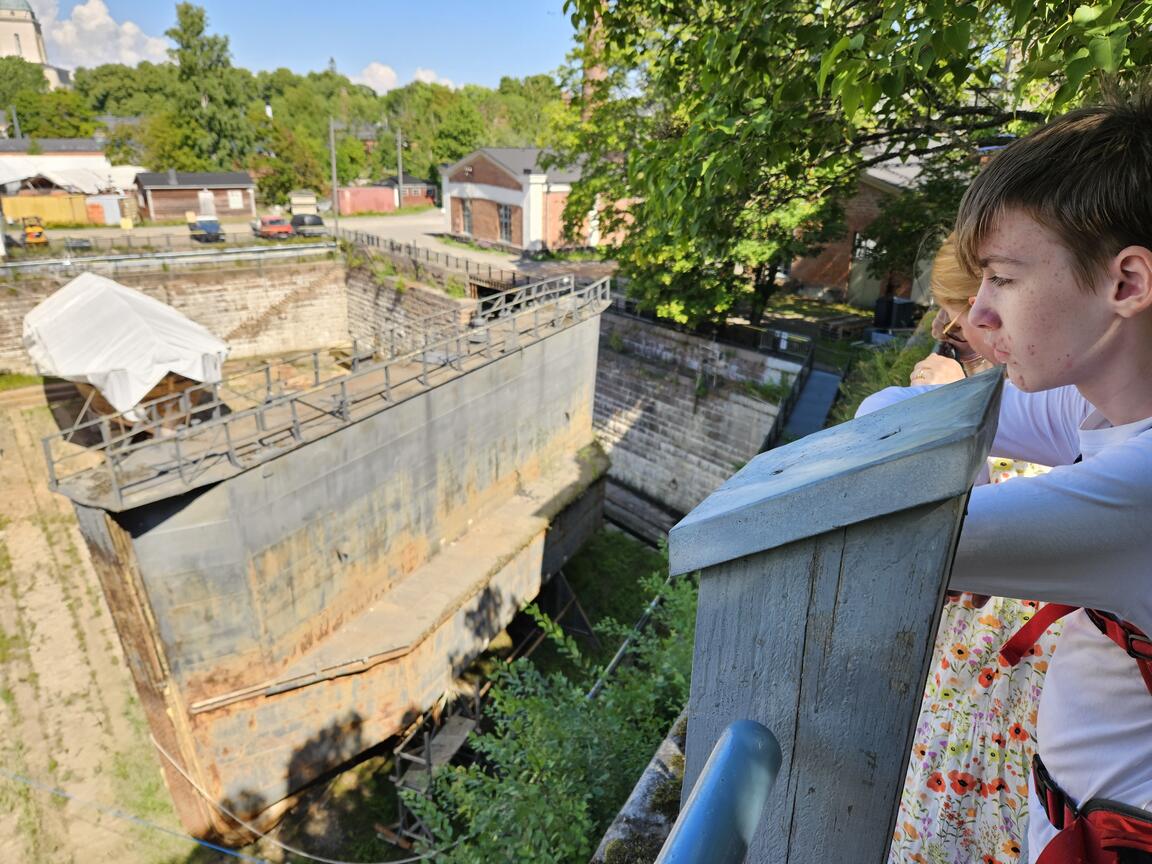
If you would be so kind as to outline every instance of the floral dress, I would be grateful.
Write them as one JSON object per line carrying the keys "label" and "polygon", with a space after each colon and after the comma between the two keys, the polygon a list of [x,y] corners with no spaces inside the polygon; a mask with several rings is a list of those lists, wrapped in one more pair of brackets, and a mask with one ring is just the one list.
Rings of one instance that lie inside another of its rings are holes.
{"label": "floral dress", "polygon": [[[1035,613],[1038,603],[993,597],[981,609],[974,606],[971,595],[961,595],[960,600],[947,603],[942,615],[918,721],[889,858],[890,864],[1007,864],[1026,859],[1024,844],[1027,832],[1028,777],[1035,748],[1036,714],[1042,684],[1061,624],[1053,624],[1014,668],[999,657],[999,648]],[[991,482],[1040,473],[1047,469],[1004,459],[990,460]]]}

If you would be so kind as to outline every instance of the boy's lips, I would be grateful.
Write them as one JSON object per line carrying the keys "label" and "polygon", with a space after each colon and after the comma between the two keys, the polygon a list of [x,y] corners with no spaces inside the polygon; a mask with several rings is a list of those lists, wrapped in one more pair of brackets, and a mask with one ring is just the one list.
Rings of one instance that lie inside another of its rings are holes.
{"label": "boy's lips", "polygon": [[1009,352],[993,346],[992,350],[994,359],[997,364],[1003,364],[1007,362],[1010,356]]}

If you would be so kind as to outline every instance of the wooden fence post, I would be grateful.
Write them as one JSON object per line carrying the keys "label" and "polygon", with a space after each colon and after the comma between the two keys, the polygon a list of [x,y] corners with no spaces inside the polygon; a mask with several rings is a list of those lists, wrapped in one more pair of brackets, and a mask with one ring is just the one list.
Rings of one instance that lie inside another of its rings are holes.
{"label": "wooden fence post", "polygon": [[688,795],[722,729],[738,719],[757,720],[778,736],[784,756],[781,772],[746,860],[790,864],[839,861],[881,864],[886,860],[948,572],[972,480],[984,465],[996,425],[1001,379],[998,370],[961,381],[757,456],[679,523],[670,533],[671,572],[701,571],[689,713],[684,798]]}

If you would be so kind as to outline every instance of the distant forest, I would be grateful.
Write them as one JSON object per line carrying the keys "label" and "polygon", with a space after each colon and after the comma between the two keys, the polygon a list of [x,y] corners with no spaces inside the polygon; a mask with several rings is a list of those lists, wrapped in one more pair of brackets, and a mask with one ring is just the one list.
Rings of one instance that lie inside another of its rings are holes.
{"label": "distant forest", "polygon": [[[257,176],[262,196],[269,203],[284,203],[291,188],[329,189],[329,117],[336,121],[336,170],[339,183],[377,179],[396,174],[398,129],[402,134],[405,173],[437,182],[439,165],[455,161],[479,146],[546,146],[549,124],[565,108],[558,82],[548,74],[502,79],[495,90],[471,84],[455,89],[436,83],[414,82],[381,95],[338,72],[334,60],[325,71],[298,74],[286,68],[255,72],[232,65],[228,37],[209,33],[205,10],[188,2],[176,6],[177,21],[165,34],[174,41],[170,63],[107,64],[74,72],[74,88],[49,91],[42,69],[17,57],[0,58],[0,110],[14,109],[22,135],[33,138],[90,136],[104,129],[107,156],[115,163],[141,164],[155,171],[250,170]],[[12,117],[8,116],[8,135],[15,134]]]}

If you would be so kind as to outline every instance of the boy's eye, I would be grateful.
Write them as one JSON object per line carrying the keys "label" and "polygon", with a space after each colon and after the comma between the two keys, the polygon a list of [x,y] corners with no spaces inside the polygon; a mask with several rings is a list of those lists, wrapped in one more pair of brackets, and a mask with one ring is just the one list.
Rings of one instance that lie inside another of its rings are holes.
{"label": "boy's eye", "polygon": [[996,287],[1002,287],[1010,283],[1012,280],[1008,278],[994,275],[988,275],[984,280]]}

